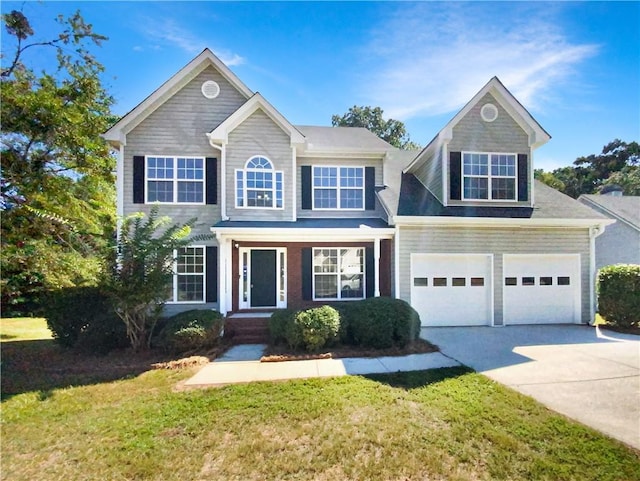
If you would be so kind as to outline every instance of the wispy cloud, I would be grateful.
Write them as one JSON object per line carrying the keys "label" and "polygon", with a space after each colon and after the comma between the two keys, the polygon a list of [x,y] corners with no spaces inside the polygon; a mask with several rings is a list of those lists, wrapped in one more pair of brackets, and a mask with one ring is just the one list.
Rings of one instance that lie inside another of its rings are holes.
{"label": "wispy cloud", "polygon": [[189,29],[184,27],[177,23],[175,19],[171,18],[155,18],[144,22],[144,24],[149,26],[143,28],[142,33],[150,43],[144,47],[139,45],[135,46],[133,50],[140,51],[146,49],[158,49],[170,47],[180,49],[191,55],[195,55],[202,51],[204,48],[208,47],[228,66],[235,66],[245,63],[245,59],[238,54],[221,49],[216,49],[210,46],[210,40],[198,36]]}
{"label": "wispy cloud", "polygon": [[428,2],[409,7],[401,3],[381,27],[374,30],[367,51],[367,61],[376,65],[376,75],[364,81],[364,97],[373,104],[382,106],[387,116],[404,119],[425,115],[436,115],[456,110],[466,103],[490,78],[496,75],[524,105],[531,108],[542,107],[548,99],[547,92],[554,83],[569,81],[580,63],[597,52],[598,45],[573,43],[565,35],[554,19],[548,8],[533,4],[493,3],[434,3]]}

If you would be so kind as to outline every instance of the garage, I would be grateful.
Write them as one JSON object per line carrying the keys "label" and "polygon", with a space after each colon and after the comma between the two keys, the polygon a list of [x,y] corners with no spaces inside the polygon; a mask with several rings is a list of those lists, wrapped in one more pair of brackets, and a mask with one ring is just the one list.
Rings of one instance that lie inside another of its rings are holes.
{"label": "garage", "polygon": [[581,318],[580,301],[580,254],[560,254],[558,255],[504,255],[504,276],[503,283],[504,315],[505,325],[518,324],[579,323]]}
{"label": "garage", "polygon": [[491,325],[493,316],[492,301],[492,284],[493,256],[488,254],[411,254],[411,304],[419,314],[423,326],[454,326]]}

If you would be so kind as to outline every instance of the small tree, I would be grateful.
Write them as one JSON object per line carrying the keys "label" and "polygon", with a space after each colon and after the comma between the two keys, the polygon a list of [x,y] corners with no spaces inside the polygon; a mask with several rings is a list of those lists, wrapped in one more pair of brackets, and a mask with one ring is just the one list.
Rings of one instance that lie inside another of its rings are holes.
{"label": "small tree", "polygon": [[210,236],[198,236],[190,238],[191,228],[197,219],[193,219],[182,225],[176,224],[169,226],[171,219],[165,216],[159,217],[157,207],[154,207],[147,217],[142,213],[132,214],[123,220],[111,265],[110,275],[107,281],[107,290],[113,300],[115,311],[125,324],[131,346],[136,350],[150,348],[152,335],[169,293],[173,273],[176,249],[185,247],[194,241],[204,239]]}

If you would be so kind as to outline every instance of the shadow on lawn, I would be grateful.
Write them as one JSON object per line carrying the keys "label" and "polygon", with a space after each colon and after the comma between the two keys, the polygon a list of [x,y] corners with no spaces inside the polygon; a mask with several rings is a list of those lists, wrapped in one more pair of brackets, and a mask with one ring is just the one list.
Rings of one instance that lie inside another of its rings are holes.
{"label": "shadow on lawn", "polygon": [[459,377],[476,371],[465,366],[452,367],[417,371],[409,371],[386,374],[371,374],[363,376],[371,380],[397,388],[408,390],[420,388],[446,380]]}
{"label": "shadow on lawn", "polygon": [[140,353],[136,353],[130,350],[117,350],[105,355],[101,355],[62,348],[52,340],[28,340],[24,341],[3,342],[1,347],[2,353],[0,391],[3,400],[18,394],[37,391],[41,400],[48,398],[55,389],[96,384],[134,377],[154,368],[154,364],[175,360],[175,356],[171,356],[156,350]]}

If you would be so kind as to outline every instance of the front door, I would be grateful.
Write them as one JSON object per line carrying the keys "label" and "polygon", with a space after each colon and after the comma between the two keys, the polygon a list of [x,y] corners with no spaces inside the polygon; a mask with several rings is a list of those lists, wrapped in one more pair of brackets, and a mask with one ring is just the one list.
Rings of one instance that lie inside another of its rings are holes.
{"label": "front door", "polygon": [[286,248],[240,248],[239,255],[239,304],[239,309],[264,308],[287,308],[287,287]]}
{"label": "front door", "polygon": [[276,307],[276,301],[277,272],[276,267],[276,250],[252,250],[250,263],[251,267],[250,294],[250,303],[251,307]]}

